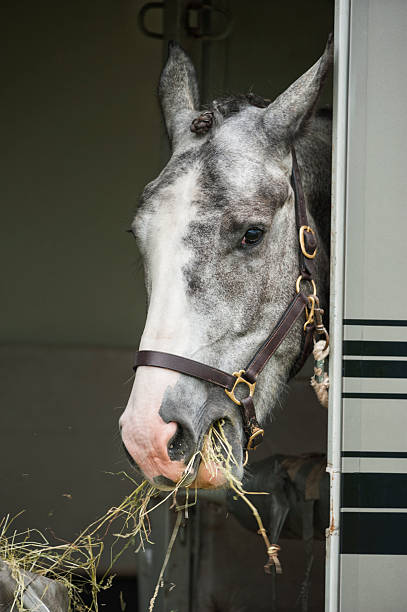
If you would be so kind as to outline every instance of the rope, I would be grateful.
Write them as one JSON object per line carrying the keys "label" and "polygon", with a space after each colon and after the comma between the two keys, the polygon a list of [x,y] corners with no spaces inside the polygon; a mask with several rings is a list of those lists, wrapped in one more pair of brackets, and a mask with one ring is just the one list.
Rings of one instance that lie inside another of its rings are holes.
{"label": "rope", "polygon": [[314,374],[311,379],[311,384],[321,405],[325,408],[328,408],[329,377],[324,368],[324,363],[329,354],[329,347],[324,339],[315,343],[313,351],[314,361]]}
{"label": "rope", "polygon": [[271,568],[274,564],[277,574],[282,574],[282,569],[281,564],[278,557],[278,554],[281,549],[277,544],[272,544],[267,548],[267,553],[269,558],[264,568],[266,573],[271,573]]}
{"label": "rope", "polygon": [[279,545],[275,544],[271,544],[266,531],[263,525],[259,529],[257,533],[262,535],[267,548],[268,560],[264,567],[265,573],[270,575],[271,571],[271,567],[274,565],[276,569],[276,573],[281,574],[282,572],[282,567],[278,557],[278,554],[281,549]]}

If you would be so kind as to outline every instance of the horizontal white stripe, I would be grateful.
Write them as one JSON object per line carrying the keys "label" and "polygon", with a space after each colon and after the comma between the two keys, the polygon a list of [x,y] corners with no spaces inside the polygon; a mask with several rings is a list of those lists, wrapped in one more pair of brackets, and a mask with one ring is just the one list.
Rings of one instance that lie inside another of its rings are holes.
{"label": "horizontal white stripe", "polygon": [[407,361],[407,357],[393,356],[368,356],[348,355],[344,355],[344,360],[353,361]]}
{"label": "horizontal white stripe", "polygon": [[370,326],[348,325],[344,325],[344,340],[355,340],[378,341],[407,341],[407,327],[379,326]]}
{"label": "horizontal white stripe", "polygon": [[368,508],[348,507],[342,507],[341,510],[343,512],[348,512],[369,513],[407,513],[407,508]]}
{"label": "horizontal white stripe", "polygon": [[395,378],[373,378],[351,377],[343,377],[343,391],[346,392],[373,393],[407,393],[407,379]]}
{"label": "horizontal white stripe", "polygon": [[342,457],[342,471],[345,473],[407,473],[407,458],[382,458],[360,457]]}
{"label": "horizontal white stripe", "polygon": [[407,451],[407,405],[406,400],[394,400],[355,398],[343,398],[343,450],[402,452]]}

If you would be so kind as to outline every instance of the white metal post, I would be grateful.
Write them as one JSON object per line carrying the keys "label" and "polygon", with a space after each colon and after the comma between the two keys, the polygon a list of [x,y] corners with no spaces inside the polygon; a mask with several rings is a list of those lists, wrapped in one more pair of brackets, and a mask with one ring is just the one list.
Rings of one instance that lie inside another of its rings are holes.
{"label": "white metal post", "polygon": [[331,263],[330,333],[331,339],[329,414],[329,422],[327,460],[328,465],[327,470],[330,474],[330,525],[327,531],[327,554],[325,612],[338,612],[339,608],[340,540],[339,528],[340,524],[341,462],[342,416],[342,360],[343,314],[344,248],[347,161],[348,89],[350,0],[337,0],[335,5],[334,103],[332,178]]}

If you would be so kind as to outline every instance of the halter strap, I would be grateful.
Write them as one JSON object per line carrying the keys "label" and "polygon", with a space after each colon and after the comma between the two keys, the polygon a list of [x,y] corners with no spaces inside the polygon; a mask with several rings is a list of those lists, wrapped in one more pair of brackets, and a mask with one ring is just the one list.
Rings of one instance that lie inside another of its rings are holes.
{"label": "halter strap", "polygon": [[245,372],[245,378],[250,382],[255,382],[257,378],[269,360],[275,352],[307,305],[309,299],[300,291],[292,300],[280,319],[277,323],[268,337],[247,366]]}
{"label": "halter strap", "polygon": [[[245,369],[231,374],[203,363],[180,356],[165,352],[146,350],[141,350],[136,353],[134,367],[135,372],[139,366],[150,366],[168,369],[212,383],[223,388],[230,399],[240,407],[245,431],[248,440],[247,445],[248,450],[255,447],[261,442],[264,432],[260,427],[257,421],[253,399],[257,378],[269,360],[274,354],[300,316],[309,304],[309,297],[302,292],[300,288],[301,280],[313,282],[314,269],[312,260],[316,253],[316,241],[314,231],[309,227],[303,189],[295,151],[292,148],[292,170],[291,181],[295,197],[295,215],[300,244],[299,263],[300,275],[297,281],[297,292],[267,338],[259,348]],[[309,316],[305,327],[306,332],[301,353],[293,368],[296,373],[302,367],[312,348],[312,340],[314,329],[312,316]],[[240,400],[235,397],[235,390],[238,384],[248,385],[249,395]]]}
{"label": "halter strap", "polygon": [[205,364],[180,356],[163,352],[147,350],[141,350],[136,353],[134,368],[135,371],[139,366],[151,366],[163,368],[179,372],[217,385],[230,391],[237,380],[233,375]]}
{"label": "halter strap", "polygon": [[[140,366],[154,366],[179,372],[217,385],[231,392],[236,383],[236,376],[203,363],[170,353],[148,350],[141,350],[136,353],[134,367],[134,371]],[[293,324],[298,318],[304,309],[308,299],[301,293],[298,293],[292,301],[273,330],[244,371],[242,378],[249,383],[255,383],[258,375],[284,339]]]}

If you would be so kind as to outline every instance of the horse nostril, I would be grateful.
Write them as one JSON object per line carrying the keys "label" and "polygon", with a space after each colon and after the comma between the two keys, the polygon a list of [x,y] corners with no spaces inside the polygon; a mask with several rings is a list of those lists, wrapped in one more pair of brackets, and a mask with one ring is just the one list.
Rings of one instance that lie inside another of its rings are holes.
{"label": "horse nostril", "polygon": [[173,489],[176,484],[176,482],[164,476],[155,476],[153,480],[156,485],[159,486],[168,488]]}
{"label": "horse nostril", "polygon": [[174,436],[170,440],[167,447],[168,453],[169,458],[173,461],[184,461],[184,462],[188,459],[191,452],[191,436],[186,428],[181,425],[182,424],[177,423],[177,430]]}

